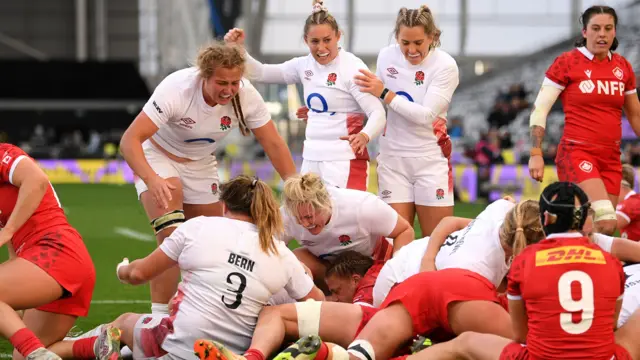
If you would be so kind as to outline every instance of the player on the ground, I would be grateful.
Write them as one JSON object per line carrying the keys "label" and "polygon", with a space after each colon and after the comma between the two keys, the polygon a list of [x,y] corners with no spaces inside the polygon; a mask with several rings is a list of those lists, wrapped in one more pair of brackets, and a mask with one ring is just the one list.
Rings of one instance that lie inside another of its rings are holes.
{"label": "player on the ground", "polygon": [[[295,166],[287,145],[279,135],[269,112],[260,94],[243,76],[245,61],[240,49],[231,45],[212,44],[199,52],[195,66],[172,73],[162,81],[140,113],[124,134],[121,141],[122,152],[127,162],[139,178],[136,182],[136,188],[141,202],[150,220],[159,244],[184,221],[201,215],[212,216],[222,216],[222,205],[219,200],[219,183],[216,158],[213,154],[216,149],[216,144],[237,126],[244,135],[254,134],[282,178],[295,174]],[[150,282],[152,313],[167,314],[167,304],[176,291],[179,280],[179,270],[176,266]]]}
{"label": "player on the ground", "polygon": [[248,349],[259,314],[273,294],[284,288],[292,298],[303,300],[310,299],[323,300],[323,296],[294,255],[278,238],[282,235],[283,225],[277,202],[268,184],[255,178],[241,175],[220,186],[220,199],[223,204],[223,217],[211,217],[201,216],[187,221],[179,227],[151,254],[144,259],[118,264],[117,277],[124,283],[135,285],[143,284],[172,266],[179,266],[184,279],[172,304],[171,315],[129,313],[121,315],[111,325],[122,330],[122,342],[132,348],[134,359],[159,357],[170,354],[171,358],[192,359],[194,340],[202,337],[222,341],[235,351],[242,352]]}
{"label": "player on the ground", "polygon": [[616,208],[617,222],[617,227],[622,237],[637,241],[640,241],[640,195],[635,193],[634,189],[635,181],[635,169],[629,164],[622,165],[622,179],[620,187],[619,202]]}
{"label": "player on the ground", "polygon": [[514,330],[513,338],[468,332],[449,342],[433,346],[415,355],[415,359],[590,359],[598,360],[631,359],[627,350],[614,342],[614,334],[625,285],[625,276],[620,262],[580,233],[586,220],[589,203],[586,193],[574,183],[558,182],[546,187],[540,198],[540,215],[547,239],[529,247],[516,257],[508,277],[508,289],[509,307]]}
{"label": "player on the ground", "polygon": [[558,96],[562,100],[566,123],[555,161],[559,180],[575,182],[586,192],[596,213],[596,225],[599,232],[612,235],[616,228],[615,206],[618,201],[622,177],[620,156],[621,118],[623,108],[635,133],[640,135],[640,104],[636,90],[636,79],[631,65],[624,57],[613,52],[618,44],[616,37],[617,15],[613,8],[606,6],[592,6],[583,13],[581,19],[583,25],[582,36],[576,44],[577,48],[559,56],[549,68],[535,103],[530,119],[532,147],[530,151],[529,168],[531,177],[539,181],[543,181],[544,167],[542,147],[547,115]]}
{"label": "player on the ground", "polygon": [[334,259],[331,262],[327,269],[325,276],[325,280],[331,295],[331,300],[341,302],[351,303],[359,305],[373,306],[373,288],[379,273],[385,263],[383,260],[374,260],[370,257],[357,252],[349,250],[341,253]]}
{"label": "player on the ground", "polygon": [[363,191],[326,186],[321,178],[315,172],[291,177],[285,181],[283,193],[283,216],[285,228],[284,241],[288,242],[295,238],[301,246],[293,251],[297,257],[311,269],[315,283],[321,288],[326,289],[325,278],[327,260],[346,250],[353,250],[379,260],[386,260],[389,256],[389,242],[384,238],[389,238],[393,243],[393,252],[414,240],[414,231],[411,225],[388,205],[373,194]]}
{"label": "player on the ground", "polygon": [[[301,83],[304,89],[305,104],[311,110],[308,116],[303,152],[303,162],[300,173],[313,172],[319,174],[328,185],[352,189],[367,190],[369,155],[366,148],[367,143],[378,136],[382,132],[386,122],[386,116],[384,108],[377,97],[360,91],[353,79],[360,69],[367,69],[365,63],[354,55],[340,48],[338,44],[341,34],[336,18],[325,7],[322,0],[313,0],[312,14],[307,17],[304,27],[304,39],[309,48],[310,54],[275,65],[263,64],[247,55],[247,77],[253,81],[288,84]],[[225,37],[225,41],[244,44],[244,32],[239,29],[232,29]]]}
{"label": "player on the ground", "polygon": [[[45,349],[63,338],[72,327],[79,316],[87,316],[96,279],[93,263],[80,234],[69,224],[56,194],[46,175],[22,149],[7,143],[0,143],[0,247],[7,244],[11,258],[0,266],[0,335],[8,340],[14,347],[13,359],[59,359],[56,355]],[[22,320],[15,310],[25,310]],[[118,337],[117,333],[104,333]],[[91,348],[91,358],[95,356]]]}
{"label": "player on the ground", "polygon": [[459,82],[458,67],[454,58],[439,48],[441,31],[437,28],[430,8],[424,5],[417,9],[401,8],[398,14],[394,31],[397,43],[381,50],[377,59],[377,71],[375,75],[363,69],[354,82],[364,91],[382,99],[388,108],[387,124],[380,140],[380,153],[377,159],[379,196],[412,224],[417,213],[423,235],[429,235],[442,218],[453,215],[453,179],[450,158],[452,146],[447,130],[447,112],[453,94]]}

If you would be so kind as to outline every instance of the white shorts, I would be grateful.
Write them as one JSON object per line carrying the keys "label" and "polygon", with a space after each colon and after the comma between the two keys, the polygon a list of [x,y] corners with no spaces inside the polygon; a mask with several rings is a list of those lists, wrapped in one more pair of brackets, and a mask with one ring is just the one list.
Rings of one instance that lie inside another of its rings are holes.
{"label": "white shorts", "polygon": [[133,359],[140,360],[150,359],[173,360],[177,360],[181,358],[170,354],[162,349],[162,344],[167,335],[171,332],[162,324],[162,320],[170,316],[159,314],[144,314],[139,319],[134,326],[133,335],[133,343],[132,353]]}
{"label": "white shorts", "polygon": [[390,291],[393,286],[400,282],[392,265],[390,263],[391,259],[387,261],[380,271],[377,278],[372,291],[373,293],[373,307],[378,308],[382,303]]}
{"label": "white shorts", "polygon": [[[219,178],[216,158],[212,155],[203,159],[182,163],[177,162],[172,160],[161,151],[156,148],[148,139],[143,145],[143,149],[146,160],[154,171],[160,176],[165,179],[170,178],[179,178],[182,184],[183,190],[183,204],[211,204],[219,201]],[[137,193],[139,199],[142,193],[148,190],[147,186],[141,179],[137,178],[135,182]]]}
{"label": "white shorts", "polygon": [[392,156],[380,154],[377,159],[377,168],[379,197],[387,203],[415,203],[416,205],[441,207],[454,205],[453,182],[451,167],[449,160],[441,155],[411,158]]}
{"label": "white shorts", "polygon": [[365,191],[367,190],[369,170],[369,161],[362,159],[331,161],[314,161],[304,159],[299,173],[304,174],[309,172],[318,174],[322,178],[326,185],[335,187],[353,189]]}

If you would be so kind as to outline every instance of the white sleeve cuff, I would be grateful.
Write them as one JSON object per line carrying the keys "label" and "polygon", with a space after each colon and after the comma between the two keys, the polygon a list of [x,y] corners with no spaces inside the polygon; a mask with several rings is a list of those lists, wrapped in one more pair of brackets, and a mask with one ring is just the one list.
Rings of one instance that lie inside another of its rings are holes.
{"label": "white sleeve cuff", "polygon": [[9,177],[8,179],[11,184],[14,185],[13,180],[13,174],[19,162],[27,156],[23,155],[20,155],[19,157],[15,159],[10,169],[9,173]]}

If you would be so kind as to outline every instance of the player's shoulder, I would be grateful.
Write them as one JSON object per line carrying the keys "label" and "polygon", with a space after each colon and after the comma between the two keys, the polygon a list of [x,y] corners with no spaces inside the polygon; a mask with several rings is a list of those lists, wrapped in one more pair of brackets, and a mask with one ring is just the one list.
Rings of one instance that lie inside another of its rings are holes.
{"label": "player's shoulder", "polygon": [[259,92],[255,87],[249,80],[249,79],[243,77],[241,80],[240,88],[239,89],[240,97],[241,101],[243,101],[243,95],[245,96],[244,97],[248,97],[252,100],[256,100],[260,101],[263,100],[263,99]]}
{"label": "player's shoulder", "polygon": [[340,50],[340,67],[344,70],[356,70],[362,68],[368,68],[363,60],[354,54],[345,50]]}
{"label": "player's shoulder", "polygon": [[439,48],[435,48],[431,54],[436,58],[434,63],[438,65],[438,67],[445,68],[450,68],[454,67],[457,68],[457,63],[454,57],[445,51]]}
{"label": "player's shoulder", "polygon": [[22,149],[15,145],[8,143],[1,143],[0,141],[0,154],[17,153],[21,153],[26,154]]}
{"label": "player's shoulder", "polygon": [[403,55],[402,54],[398,44],[396,43],[397,44],[392,44],[382,48],[379,52],[378,57],[378,62],[387,61],[389,61]]}
{"label": "player's shoulder", "polygon": [[621,64],[630,66],[630,64],[628,60],[622,55],[618,53],[612,52],[611,54],[611,58],[612,62],[619,63]]}

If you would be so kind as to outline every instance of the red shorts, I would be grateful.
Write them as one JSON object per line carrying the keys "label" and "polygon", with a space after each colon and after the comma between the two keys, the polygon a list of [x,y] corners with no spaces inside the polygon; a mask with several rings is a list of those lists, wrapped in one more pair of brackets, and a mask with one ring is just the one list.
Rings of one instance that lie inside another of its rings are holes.
{"label": "red shorts", "polygon": [[620,191],[620,185],[622,178],[622,166],[620,157],[621,155],[620,147],[613,147],[590,145],[582,143],[578,143],[565,140],[561,140],[559,144],[555,161],[556,163],[558,179],[561,181],[566,181],[578,184],[586,180],[600,177],[603,181],[608,194],[618,195]]}
{"label": "red shorts", "polygon": [[[512,342],[503,349],[500,355],[499,360],[529,360],[531,356],[530,355],[527,347],[523,345],[518,343]],[[619,345],[615,344],[615,348],[613,356],[610,360],[633,360],[627,350]]]}
{"label": "red shorts", "polygon": [[358,335],[371,319],[380,309],[372,307],[360,305],[362,312],[362,319],[359,325],[356,333],[354,337],[354,340]]}
{"label": "red shorts", "polygon": [[375,261],[359,282],[354,295],[353,300],[353,304],[363,303],[373,305],[373,289],[380,271],[384,265],[384,262],[380,261]]}
{"label": "red shorts", "polygon": [[87,316],[89,310],[96,279],[95,269],[92,260],[80,235],[76,230],[70,227],[65,227],[42,233],[16,250],[17,256],[35,264],[56,280],[65,290],[62,298],[37,308],[42,311],[75,316]]}
{"label": "red shorts", "polygon": [[383,309],[399,301],[410,314],[413,321],[413,336],[422,335],[427,335],[439,328],[447,332],[452,332],[448,321],[448,305],[457,301],[466,301],[481,300],[499,303],[495,286],[484,277],[468,270],[460,269],[446,269],[437,271],[418,273],[392,288],[379,309]]}

